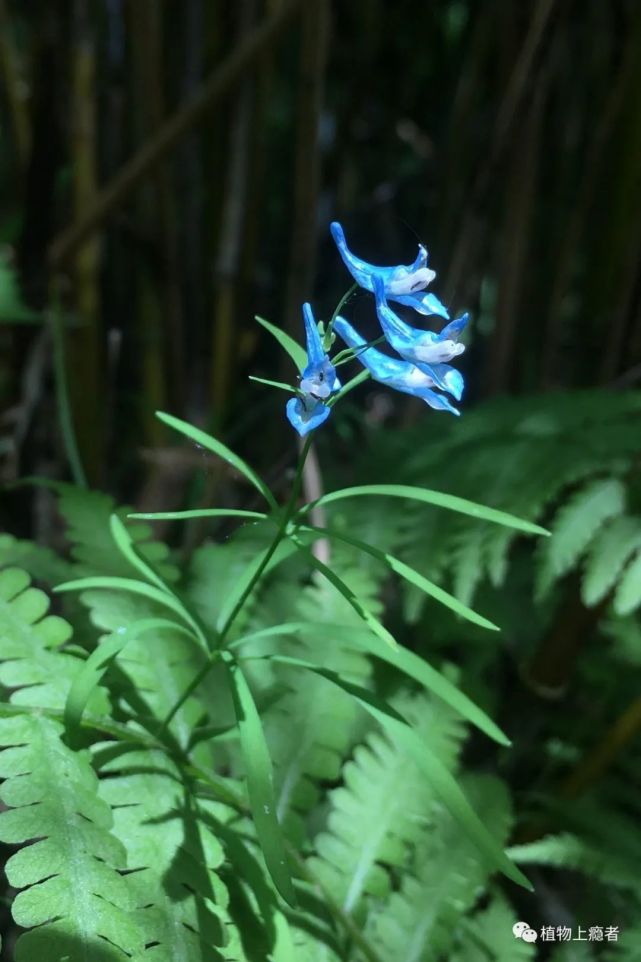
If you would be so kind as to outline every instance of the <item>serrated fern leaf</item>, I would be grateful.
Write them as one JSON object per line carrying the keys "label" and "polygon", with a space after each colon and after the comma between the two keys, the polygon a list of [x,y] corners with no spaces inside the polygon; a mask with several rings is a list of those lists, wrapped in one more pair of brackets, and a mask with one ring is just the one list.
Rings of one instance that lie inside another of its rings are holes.
{"label": "serrated fern leaf", "polygon": [[[420,771],[394,742],[377,732],[372,732],[343,768],[343,785],[330,793],[331,806],[326,829],[315,840],[316,855],[309,861],[312,869],[347,912],[354,912],[366,893],[381,899],[389,894],[391,884],[390,870],[399,869],[407,863],[409,847],[420,836],[422,824],[428,819],[434,799],[430,786]],[[463,732],[463,724],[449,709],[422,695],[408,702],[403,713],[428,743],[432,752],[449,767],[453,766]]]}
{"label": "serrated fern leaf", "polygon": [[608,885],[638,890],[638,864],[635,858],[628,860],[619,853],[600,849],[584,839],[570,833],[563,833],[558,835],[551,835],[530,843],[513,847],[508,850],[511,857],[519,864],[537,864],[575,870],[591,876]]}
{"label": "serrated fern leaf", "polygon": [[110,807],[97,797],[97,779],[85,755],[73,752],[61,742],[62,725],[39,715],[24,715],[0,720],[0,774],[4,779],[0,796],[9,809],[0,814],[0,839],[7,844],[28,844],[10,858],[5,869],[10,885],[20,890],[13,902],[12,913],[17,924],[30,930],[18,938],[15,962],[58,962],[62,957],[71,962],[120,962],[143,951],[144,939],[141,930],[130,914],[133,905],[128,883],[118,872],[125,868],[125,849],[110,832],[112,821]]}
{"label": "serrated fern leaf", "polygon": [[493,899],[488,907],[468,919],[459,927],[456,950],[450,955],[450,962],[526,962],[536,956],[536,945],[514,937],[512,930],[513,926],[518,920],[512,909],[505,900],[498,896]]}
{"label": "serrated fern leaf", "polygon": [[547,540],[541,552],[541,562],[538,574],[538,588],[540,595],[544,595],[555,580],[567,573],[579,559],[595,535],[606,521],[623,513],[625,502],[625,486],[617,479],[610,478],[594,481],[583,487],[568,500],[559,510],[552,526],[552,537]]}
{"label": "serrated fern leaf", "polygon": [[131,576],[135,569],[123,556],[113,539],[110,528],[110,516],[115,513],[123,523],[135,543],[136,549],[144,560],[153,564],[165,581],[174,582],[178,575],[177,569],[168,562],[169,549],[161,542],[150,540],[151,529],[147,524],[134,523],[127,520],[128,508],[116,508],[114,500],[107,494],[76,487],[70,484],[56,483],[55,489],[59,494],[58,508],[67,524],[67,537],[71,544],[71,555],[74,562],[74,575],[79,576],[108,575],[117,576]]}
{"label": "serrated fern leaf", "polygon": [[[63,707],[72,681],[81,669],[83,663],[78,658],[58,649],[72,636],[71,626],[62,618],[48,614],[49,600],[43,591],[30,587],[29,574],[17,568],[8,568],[0,573],[0,683],[13,690],[9,700],[13,703],[59,709]],[[104,693],[95,692],[91,700],[91,710],[99,714],[107,709]]]}
{"label": "serrated fern leaf", "polygon": [[[205,656],[201,648],[181,630],[164,630],[157,634],[149,632],[132,640],[118,657],[118,666],[129,680],[131,693],[144,699],[146,707],[154,718],[162,721],[203,665]],[[145,597],[118,591],[92,589],[81,593],[81,600],[89,609],[93,624],[105,631],[115,634],[123,626],[147,619],[167,616],[163,608]],[[195,695],[187,700],[172,722],[171,730],[185,745],[208,705],[216,703],[216,693],[210,690],[211,679],[196,694],[202,694],[206,704],[201,704]],[[198,758],[205,749],[201,749],[195,753]],[[200,759],[210,763],[210,757]]]}
{"label": "serrated fern leaf", "polygon": [[594,540],[586,564],[582,587],[582,596],[586,605],[593,605],[601,601],[616,584],[623,569],[631,555],[641,547],[641,519],[630,516],[617,517],[599,533]]}
{"label": "serrated fern leaf", "polygon": [[[304,834],[302,819],[319,800],[319,783],[335,781],[354,735],[354,728],[358,713],[357,706],[340,691],[311,672],[303,672],[280,665],[268,665],[263,662],[253,670],[252,676],[259,684],[271,686],[285,693],[265,712],[264,723],[274,765],[274,783],[278,816],[293,839],[301,840]],[[288,617],[319,625],[318,630],[308,631],[302,630],[277,641],[280,653],[304,659],[316,659],[321,646],[325,654],[323,659],[342,675],[362,684],[369,677],[371,670],[369,659],[349,643],[349,628],[362,631],[360,619],[340,595],[321,578],[302,588],[297,588],[286,601],[283,591],[276,592],[276,597],[269,591],[257,612],[261,622],[289,613]],[[370,572],[351,568],[359,589],[369,601],[377,587]],[[333,624],[345,625],[347,637],[327,642]],[[322,629],[323,622],[329,623],[326,632]]]}
{"label": "serrated fern leaf", "polygon": [[0,534],[0,568],[11,566],[21,567],[27,571],[33,579],[52,585],[71,578],[72,574],[72,569],[69,563],[57,555],[50,549],[26,540],[19,540],[8,534]]}
{"label": "serrated fern leaf", "polygon": [[[447,956],[461,920],[477,899],[488,876],[487,867],[479,858],[475,847],[460,831],[458,823],[443,809],[437,809],[418,840],[407,871],[402,876],[399,890],[392,893],[384,904],[374,909],[368,923],[367,933],[371,942],[379,947],[385,957],[400,962],[434,962]],[[487,776],[466,779],[465,789],[470,801],[501,844],[505,844],[511,824],[511,808],[506,788],[498,779]]]}
{"label": "serrated fern leaf", "polygon": [[636,610],[641,604],[641,551],[635,556],[624,572],[619,583],[614,600],[614,610],[619,615],[627,615]]}
{"label": "serrated fern leaf", "polygon": [[217,872],[223,862],[224,854],[220,843],[199,815],[195,799],[176,766],[161,752],[133,751],[106,762],[101,768],[100,795],[113,808],[114,834],[125,847],[130,871],[128,878],[133,900],[132,917],[145,934],[145,941],[154,946],[143,957],[151,962],[213,962],[225,959],[244,962],[237,932],[233,932],[227,912],[228,894]]}
{"label": "serrated fern leaf", "polygon": [[[186,579],[185,593],[204,622],[211,627],[215,628],[231,592],[247,568],[273,539],[273,530],[265,525],[251,524],[240,528],[231,539],[222,544],[208,543],[196,549],[190,561]],[[235,630],[239,630],[246,621],[251,605],[245,607],[236,623]]]}

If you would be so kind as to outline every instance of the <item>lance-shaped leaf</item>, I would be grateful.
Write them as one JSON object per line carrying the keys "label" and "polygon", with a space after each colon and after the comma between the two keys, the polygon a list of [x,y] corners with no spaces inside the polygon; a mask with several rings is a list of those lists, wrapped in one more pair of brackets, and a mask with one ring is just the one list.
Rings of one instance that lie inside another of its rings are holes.
{"label": "lance-shaped leaf", "polygon": [[528,533],[549,536],[550,532],[536,524],[519,518],[509,513],[494,509],[460,497],[411,485],[391,484],[372,484],[340,489],[325,495],[319,499],[304,506],[298,515],[307,513],[314,507],[353,497],[368,496],[383,496],[407,499],[426,503]]}
{"label": "lance-shaped leaf", "polygon": [[[323,645],[346,641],[391,665],[429,691],[436,695],[467,721],[499,744],[509,746],[511,741],[483,710],[450,681],[423,658],[401,645],[392,648],[387,644],[379,644],[376,636],[366,629],[359,631],[352,626],[327,623],[299,622],[289,622],[243,635],[230,644],[229,648],[236,648],[251,642],[253,655],[276,653],[272,641],[274,637],[293,635],[303,631],[308,633],[316,632],[322,640]],[[264,646],[256,647],[255,642],[266,641]]]}
{"label": "lance-shaped leaf", "polygon": [[272,335],[291,358],[301,374],[307,363],[307,354],[304,348],[300,345],[288,334],[284,331],[265,319],[257,315],[254,319]]}
{"label": "lance-shaped leaf", "polygon": [[226,461],[242,474],[263,496],[272,508],[276,510],[277,504],[269,488],[249,465],[220,441],[198,428],[167,413],[158,411],[156,415],[161,421],[188,438],[196,444],[212,452]]}
{"label": "lance-shaped leaf", "polygon": [[297,902],[287,863],[284,840],[276,814],[276,803],[274,794],[272,765],[261,721],[251,692],[240,667],[229,658],[226,660],[237,720],[251,810],[258,838],[266,865],[277,889],[284,899],[293,907]]}
{"label": "lance-shaped leaf", "polygon": [[303,530],[316,532],[325,537],[334,537],[386,563],[389,568],[430,596],[465,619],[481,627],[492,630],[500,630],[497,626],[465,605],[456,598],[426,578],[396,557],[387,552],[381,550],[341,532],[312,526],[306,526]]}

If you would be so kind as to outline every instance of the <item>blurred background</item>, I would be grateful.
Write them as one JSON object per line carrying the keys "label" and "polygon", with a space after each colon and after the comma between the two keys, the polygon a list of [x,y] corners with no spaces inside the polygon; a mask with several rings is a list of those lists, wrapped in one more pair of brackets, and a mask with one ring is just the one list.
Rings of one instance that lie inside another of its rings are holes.
{"label": "blurred background", "polygon": [[[2,152],[0,163],[2,270],[0,391],[5,478],[28,472],[65,473],[59,421],[52,399],[52,345],[46,316],[56,297],[62,314],[71,409],[84,469],[92,482],[128,490],[147,474],[140,453],[164,437],[152,413],[157,407],[222,428],[264,460],[286,449],[289,429],[280,415],[281,398],[247,383],[248,372],[271,377],[283,364],[269,336],[253,320],[257,313],[301,336],[300,302],[311,299],[320,318],[329,313],[350,283],[328,233],[330,219],[341,220],[353,249],[374,263],[411,263],[419,240],[426,244],[438,277],[432,288],[446,303],[472,313],[471,344],[464,363],[468,384],[466,407],[490,396],[577,387],[634,385],[641,374],[640,262],[641,252],[641,12],[635,2],[429,0],[425,3],[344,2],[100,0],[1,0]],[[373,315],[369,301],[353,305],[352,317],[366,327]],[[266,410],[278,421],[264,430]]]}
{"label": "blurred background", "polygon": [[[294,372],[275,341],[253,319],[257,313],[302,339],[301,302],[311,300],[318,318],[328,318],[351,282],[328,233],[330,220],[341,220],[353,251],[376,264],[412,263],[421,241],[438,276],[431,289],[456,313],[468,309],[472,319],[461,366],[467,383],[460,421],[366,385],[343,403],[317,440],[320,485],[397,480],[448,490],[547,524],[554,534],[544,546],[424,509],[394,515],[363,508],[360,528],[504,626],[502,635],[489,641],[443,612],[425,611],[411,592],[390,606],[404,642],[459,663],[465,687],[515,736],[515,746],[500,771],[518,798],[517,842],[528,843],[552,831],[575,842],[540,854],[537,903],[528,902],[530,924],[551,919],[624,925],[635,917],[639,856],[641,604],[641,489],[639,478],[641,384],[641,5],[633,0],[431,0],[415,3],[374,0],[0,0],[0,440],[3,530],[48,544],[60,543],[54,503],[47,491],[12,486],[21,477],[83,480],[147,511],[221,503],[254,506],[242,484],[195,447],[177,446],[152,413],[159,407],[212,431],[249,460],[282,496],[297,451],[279,392],[248,381],[248,374],[289,381]],[[376,329],[370,296],[351,298],[344,312],[367,335]],[[160,531],[180,551],[195,546],[209,530]]]}

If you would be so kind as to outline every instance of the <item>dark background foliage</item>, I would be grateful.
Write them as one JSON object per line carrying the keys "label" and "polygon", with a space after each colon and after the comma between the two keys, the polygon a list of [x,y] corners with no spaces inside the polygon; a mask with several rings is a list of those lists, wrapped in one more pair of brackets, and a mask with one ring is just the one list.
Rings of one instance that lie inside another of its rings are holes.
{"label": "dark background foliage", "polygon": [[[147,510],[226,501],[252,507],[233,479],[196,448],[176,447],[152,414],[158,407],[213,430],[252,461],[280,494],[287,490],[295,446],[279,393],[248,381],[247,376],[292,377],[291,367],[253,316],[259,313],[301,339],[300,303],[310,298],[319,318],[328,316],[351,282],[328,234],[329,221],[341,220],[353,249],[374,263],[411,263],[418,239],[426,244],[438,276],[433,289],[444,302],[472,314],[471,336],[461,365],[468,384],[463,406],[500,438],[509,434],[507,410],[525,418],[554,410],[557,390],[579,412],[639,385],[641,369],[641,6],[633,0],[437,0],[415,3],[374,0],[99,0],[0,0],[1,126],[0,452],[5,483],[31,474],[67,480],[69,432],[63,414],[69,409],[89,482]],[[622,777],[627,813],[638,777],[611,768],[634,743],[641,716],[625,657],[617,661],[608,647],[607,603],[586,607],[572,571],[547,605],[532,604],[532,559],[518,548],[508,589],[485,591],[507,626],[507,643],[485,654],[456,627],[433,635],[451,658],[466,662],[469,682],[495,707],[517,744],[502,773],[517,792],[527,787],[571,799],[604,778],[606,796],[620,798]],[[465,490],[466,460],[453,478],[428,451],[453,429],[445,416],[368,387],[341,409],[319,438],[319,458],[329,484],[354,478],[416,480],[492,501],[488,471]],[[3,494],[0,522],[11,533],[55,544],[58,525],[51,497],[19,487]],[[575,879],[541,875],[541,922],[566,910]],[[590,414],[560,419],[559,444],[575,439],[578,457],[591,444]],[[515,492],[533,477],[514,469],[523,451],[506,444],[491,455],[497,476],[509,470]],[[375,330],[371,300],[356,296],[345,310],[365,333]],[[554,806],[520,825],[520,841],[537,837],[554,822]],[[593,471],[618,474],[616,440],[594,452]],[[628,457],[634,448],[635,410],[616,421]],[[635,461],[626,476],[633,511],[638,505]],[[602,647],[582,660],[581,647],[596,633]],[[557,740],[547,760],[538,753],[544,737]],[[191,529],[183,548],[193,547],[204,532]],[[67,381],[70,401],[61,407],[60,386]],[[556,456],[541,453],[542,471]],[[420,648],[408,626],[406,640]]]}

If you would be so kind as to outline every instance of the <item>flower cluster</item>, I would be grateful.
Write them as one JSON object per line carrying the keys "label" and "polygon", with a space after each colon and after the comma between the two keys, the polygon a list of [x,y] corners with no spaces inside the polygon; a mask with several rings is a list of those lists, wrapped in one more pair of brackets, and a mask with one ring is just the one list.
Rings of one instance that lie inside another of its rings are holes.
{"label": "flower cluster", "polygon": [[[394,389],[420,398],[434,409],[460,413],[446,395],[460,401],[464,387],[463,375],[449,363],[465,350],[458,340],[469,319],[467,313],[450,322],[448,311],[435,295],[425,290],[437,275],[427,265],[428,253],[421,244],[415,262],[409,266],[381,267],[370,264],[355,256],[348,247],[341,224],[331,224],[331,232],[344,263],[357,283],[374,294],[377,314],[383,337],[396,356],[390,356],[369,345],[345,318],[336,316],[333,328],[374,380]],[[307,347],[307,365],[304,369],[297,397],[287,403],[287,418],[302,437],[325,421],[330,413],[329,400],[341,389],[336,370],[325,349],[309,303],[303,306]],[[439,334],[412,326],[401,319],[389,305],[390,300],[412,308],[422,315],[437,315],[448,321]]]}

